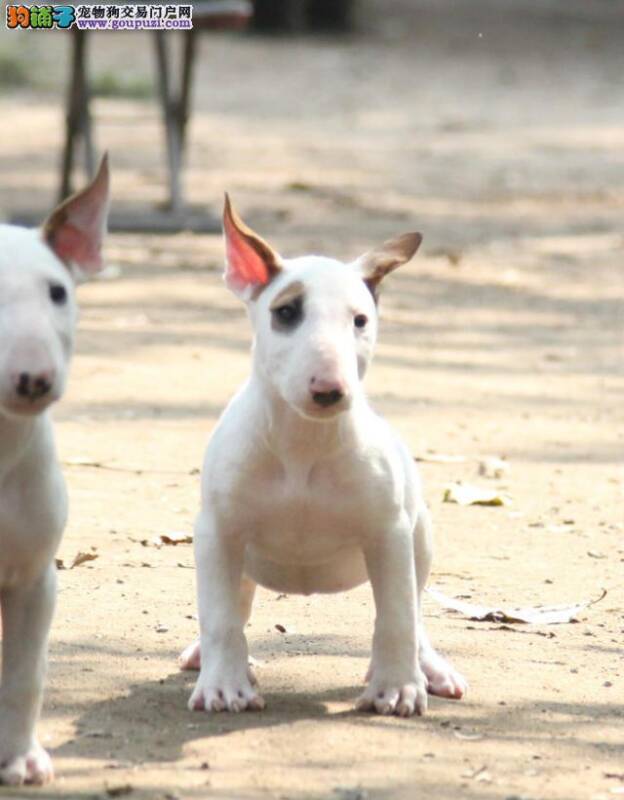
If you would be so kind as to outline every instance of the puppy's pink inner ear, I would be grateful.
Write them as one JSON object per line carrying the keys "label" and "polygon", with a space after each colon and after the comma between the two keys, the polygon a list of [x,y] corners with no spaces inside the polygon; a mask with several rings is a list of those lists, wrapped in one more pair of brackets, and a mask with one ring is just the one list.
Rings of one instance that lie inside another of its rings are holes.
{"label": "puppy's pink inner ear", "polygon": [[227,268],[227,276],[229,281],[238,288],[243,288],[249,285],[265,285],[269,280],[269,270],[262,256],[245,239],[227,217],[225,221]]}
{"label": "puppy's pink inner ear", "polygon": [[97,272],[102,266],[102,243],[106,229],[109,197],[109,173],[107,156],[105,154],[94,179],[86,188],[66,200],[55,209],[45,222],[43,228],[43,236],[57,256],[67,264],[74,263],[85,272]]}
{"label": "puppy's pink inner ear", "polygon": [[70,223],[66,223],[56,231],[50,238],[50,245],[60,259],[66,262],[74,261],[87,270],[99,270],[102,265],[102,256],[99,241],[87,235],[78,228]]}
{"label": "puppy's pink inner ear", "polygon": [[281,259],[271,246],[245,224],[240,218],[234,209],[226,193],[223,219],[224,231],[226,243],[226,282],[230,288],[239,292],[249,287],[263,287],[281,270]]}

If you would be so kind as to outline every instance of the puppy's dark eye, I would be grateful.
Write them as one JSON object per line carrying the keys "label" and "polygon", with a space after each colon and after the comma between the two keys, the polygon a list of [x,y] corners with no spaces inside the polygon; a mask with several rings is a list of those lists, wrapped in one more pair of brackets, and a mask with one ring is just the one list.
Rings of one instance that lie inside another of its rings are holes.
{"label": "puppy's dark eye", "polygon": [[368,320],[367,316],[363,314],[359,314],[354,317],[354,323],[355,327],[360,329],[364,328],[367,324]]}
{"label": "puppy's dark eye", "polygon": [[281,327],[288,328],[294,327],[301,321],[303,314],[303,307],[301,299],[296,299],[272,310],[273,318],[279,323]]}
{"label": "puppy's dark eye", "polygon": [[61,284],[51,284],[49,288],[49,296],[52,302],[57,305],[62,305],[66,303],[67,297],[67,291],[65,287]]}

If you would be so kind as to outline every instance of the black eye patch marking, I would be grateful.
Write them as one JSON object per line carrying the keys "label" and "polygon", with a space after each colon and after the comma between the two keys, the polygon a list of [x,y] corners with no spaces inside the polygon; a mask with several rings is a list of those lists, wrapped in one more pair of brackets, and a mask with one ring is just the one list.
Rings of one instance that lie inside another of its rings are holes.
{"label": "black eye patch marking", "polygon": [[365,328],[368,322],[368,317],[364,314],[358,314],[354,316],[354,327],[361,329]]}
{"label": "black eye patch marking", "polygon": [[271,310],[272,316],[272,327],[277,330],[286,331],[292,330],[298,326],[303,319],[303,297],[297,297]]}
{"label": "black eye patch marking", "polygon": [[302,283],[295,282],[285,287],[276,297],[272,302],[270,306],[272,329],[284,333],[294,330],[302,321],[304,317],[304,287]]}
{"label": "black eye patch marking", "polygon": [[61,284],[52,283],[49,287],[49,296],[52,302],[56,305],[64,305],[67,300],[67,291],[65,287]]}

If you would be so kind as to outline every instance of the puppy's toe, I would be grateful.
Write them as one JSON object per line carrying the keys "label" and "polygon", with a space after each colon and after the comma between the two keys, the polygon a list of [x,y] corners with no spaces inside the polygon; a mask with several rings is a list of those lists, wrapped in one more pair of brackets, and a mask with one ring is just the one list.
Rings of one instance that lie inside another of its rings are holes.
{"label": "puppy's toe", "polygon": [[251,711],[262,711],[265,707],[265,702],[263,698],[259,695],[255,694],[248,702],[247,709]]}
{"label": "puppy's toe", "polygon": [[10,786],[18,786],[26,783],[26,758],[22,756],[18,756],[5,763],[0,766],[0,784]]}
{"label": "puppy's toe", "polygon": [[421,660],[422,668],[426,676],[429,695],[430,694],[451,699],[461,699],[466,693],[468,686],[466,679],[444,658],[433,650],[424,654]]}
{"label": "puppy's toe", "polygon": [[409,684],[401,688],[401,695],[396,707],[396,715],[404,717],[408,717],[415,714],[419,716],[423,715],[427,708],[427,696],[425,688],[416,684]]}
{"label": "puppy's toe", "polygon": [[248,685],[243,685],[238,689],[225,692],[225,703],[227,710],[236,713],[244,711],[262,710],[264,707],[264,700],[256,691],[250,682]]}
{"label": "puppy's toe", "polygon": [[467,691],[467,683],[460,674],[441,677],[433,681],[429,681],[428,688],[429,692],[434,695],[451,699],[461,699]]}
{"label": "puppy's toe", "polygon": [[397,685],[390,682],[385,683],[373,681],[366,689],[356,703],[356,710],[361,711],[372,711],[381,715],[389,715],[393,714],[404,717],[423,714],[427,707],[427,697],[424,676],[416,675],[412,681]]}
{"label": "puppy's toe", "polygon": [[377,713],[383,715],[391,715],[394,711],[397,705],[399,698],[399,689],[390,689],[385,691],[379,692],[374,701],[374,708]]}
{"label": "puppy's toe", "polygon": [[355,707],[356,711],[363,712],[368,712],[374,710],[374,699],[366,689],[360,696],[357,700]]}
{"label": "puppy's toe", "polygon": [[47,783],[53,779],[54,773],[51,759],[47,752],[37,744],[26,757],[26,783],[36,785],[42,785]]}

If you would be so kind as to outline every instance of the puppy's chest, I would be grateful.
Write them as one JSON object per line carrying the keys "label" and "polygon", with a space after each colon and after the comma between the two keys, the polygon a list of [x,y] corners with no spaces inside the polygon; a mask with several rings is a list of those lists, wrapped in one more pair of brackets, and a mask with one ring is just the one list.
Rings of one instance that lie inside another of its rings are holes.
{"label": "puppy's chest", "polygon": [[0,484],[0,587],[10,585],[17,581],[22,581],[39,572],[51,559],[57,547],[66,519],[66,499],[63,483],[59,481],[47,491],[35,481],[33,486],[27,481],[2,480]]}
{"label": "puppy's chest", "polygon": [[356,545],[361,541],[365,516],[362,512],[362,501],[352,483],[343,479],[334,470],[317,469],[290,471],[273,470],[258,481],[253,500],[252,527],[251,542],[266,555],[280,560],[285,557],[302,563],[329,558],[342,549]]}

